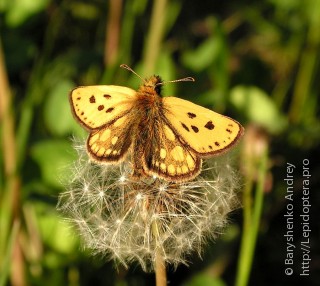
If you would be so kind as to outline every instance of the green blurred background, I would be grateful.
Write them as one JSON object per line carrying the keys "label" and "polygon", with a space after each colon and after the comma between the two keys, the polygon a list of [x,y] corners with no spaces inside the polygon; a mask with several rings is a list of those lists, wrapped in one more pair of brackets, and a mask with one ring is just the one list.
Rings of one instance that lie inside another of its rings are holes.
{"label": "green blurred background", "polygon": [[[89,251],[83,251],[77,233],[70,228],[55,208],[59,194],[64,191],[61,180],[69,179],[65,167],[77,158],[70,139],[74,136],[85,138],[85,133],[72,118],[67,94],[76,85],[109,84],[125,85],[135,89],[139,86],[139,79],[118,66],[124,62],[144,77],[159,73],[165,81],[192,75],[196,83],[167,84],[164,88],[164,94],[184,98],[235,118],[245,126],[246,134],[237,150],[237,165],[243,177],[239,197],[243,207],[231,215],[230,224],[219,239],[206,245],[202,257],[189,257],[190,267],[181,266],[175,271],[168,267],[168,280],[171,285],[239,285],[319,285],[320,278],[319,233],[320,198],[319,193],[320,154],[319,149],[320,127],[319,120],[320,0],[208,1],[91,0],[0,0],[0,129],[1,133],[0,174],[0,285],[154,285],[154,274],[143,272],[137,264],[128,269],[116,268],[102,257],[92,257]],[[300,277],[302,253],[299,245],[302,235],[301,219],[302,205],[302,159],[309,159],[309,167],[312,174],[310,188],[311,257],[309,277]],[[286,189],[287,161],[297,166],[294,176],[294,273],[290,276],[285,275],[286,243]]]}

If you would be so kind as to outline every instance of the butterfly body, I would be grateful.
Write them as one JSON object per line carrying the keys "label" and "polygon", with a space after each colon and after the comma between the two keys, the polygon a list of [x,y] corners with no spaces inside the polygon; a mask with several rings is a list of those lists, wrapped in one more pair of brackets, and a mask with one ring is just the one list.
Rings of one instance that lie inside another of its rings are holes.
{"label": "butterfly body", "polygon": [[161,97],[161,79],[157,76],[152,76],[144,82],[137,91],[121,86],[95,86],[79,87],[70,92],[70,100],[74,116],[90,133],[87,142],[87,149],[90,157],[97,161],[107,163],[117,163],[125,159],[129,153],[133,164],[134,176],[146,176],[155,175],[166,180],[175,182],[191,180],[201,172],[202,158],[214,156],[227,150],[236,143],[243,133],[243,128],[237,121],[182,99],[174,97]]}

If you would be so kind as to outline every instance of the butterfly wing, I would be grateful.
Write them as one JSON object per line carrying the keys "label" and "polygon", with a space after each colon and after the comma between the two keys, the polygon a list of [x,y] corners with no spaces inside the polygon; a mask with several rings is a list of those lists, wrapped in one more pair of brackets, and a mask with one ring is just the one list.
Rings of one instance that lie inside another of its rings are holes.
{"label": "butterfly wing", "polygon": [[110,85],[101,85],[99,86],[88,86],[78,87],[72,90],[70,94],[70,101],[73,113],[76,119],[85,127],[90,130],[99,128],[121,117],[131,109],[136,98],[136,91],[126,87]]}
{"label": "butterfly wing", "polygon": [[150,175],[156,175],[165,179],[176,182],[189,180],[200,173],[202,161],[197,154],[185,144],[179,140],[179,138],[175,133],[160,117],[153,126],[153,129],[148,131],[149,135],[148,142],[143,148],[143,167],[146,173]]}
{"label": "butterfly wing", "polygon": [[121,161],[127,153],[132,141],[132,126],[135,121],[131,119],[133,106],[136,99],[136,91],[126,87],[110,85],[105,86],[87,86],[75,88],[70,94],[70,100],[73,113],[76,119],[85,127],[91,131],[87,141],[87,149],[91,158],[98,161],[109,163]]}
{"label": "butterfly wing", "polygon": [[135,129],[134,124],[135,120],[132,120],[132,115],[130,112],[117,119],[113,122],[101,128],[93,130],[90,134],[87,141],[87,149],[90,157],[97,161],[108,163],[112,163],[119,162],[124,159],[132,143],[133,133]]}
{"label": "butterfly wing", "polygon": [[185,143],[193,149],[199,156],[203,157],[212,156],[224,152],[234,145],[239,139],[243,133],[243,127],[236,121],[232,119],[195,104],[186,100],[174,97],[163,97],[164,114],[168,122],[168,123],[175,133],[179,135]]}

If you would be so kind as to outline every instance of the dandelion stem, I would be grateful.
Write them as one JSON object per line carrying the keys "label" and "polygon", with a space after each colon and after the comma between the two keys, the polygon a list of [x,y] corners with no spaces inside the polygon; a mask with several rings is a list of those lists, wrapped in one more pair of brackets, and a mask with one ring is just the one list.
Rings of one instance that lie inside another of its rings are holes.
{"label": "dandelion stem", "polygon": [[154,221],[152,224],[152,231],[156,241],[157,245],[155,255],[155,267],[154,265],[156,280],[156,286],[165,286],[167,285],[166,280],[166,274],[165,263],[162,250],[158,242],[159,236],[160,236],[159,229],[158,221]]}
{"label": "dandelion stem", "polygon": [[165,264],[162,253],[161,253],[160,249],[157,249],[156,253],[155,264],[156,283],[157,286],[165,286],[167,285],[166,280],[166,273]]}

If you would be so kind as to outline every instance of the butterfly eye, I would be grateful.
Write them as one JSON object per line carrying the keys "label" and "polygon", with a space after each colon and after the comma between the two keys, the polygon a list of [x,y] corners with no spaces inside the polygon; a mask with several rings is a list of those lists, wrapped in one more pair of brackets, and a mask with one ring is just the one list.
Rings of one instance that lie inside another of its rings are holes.
{"label": "butterfly eye", "polygon": [[154,89],[155,89],[156,93],[159,95],[161,95],[162,86],[160,85],[156,85]]}

